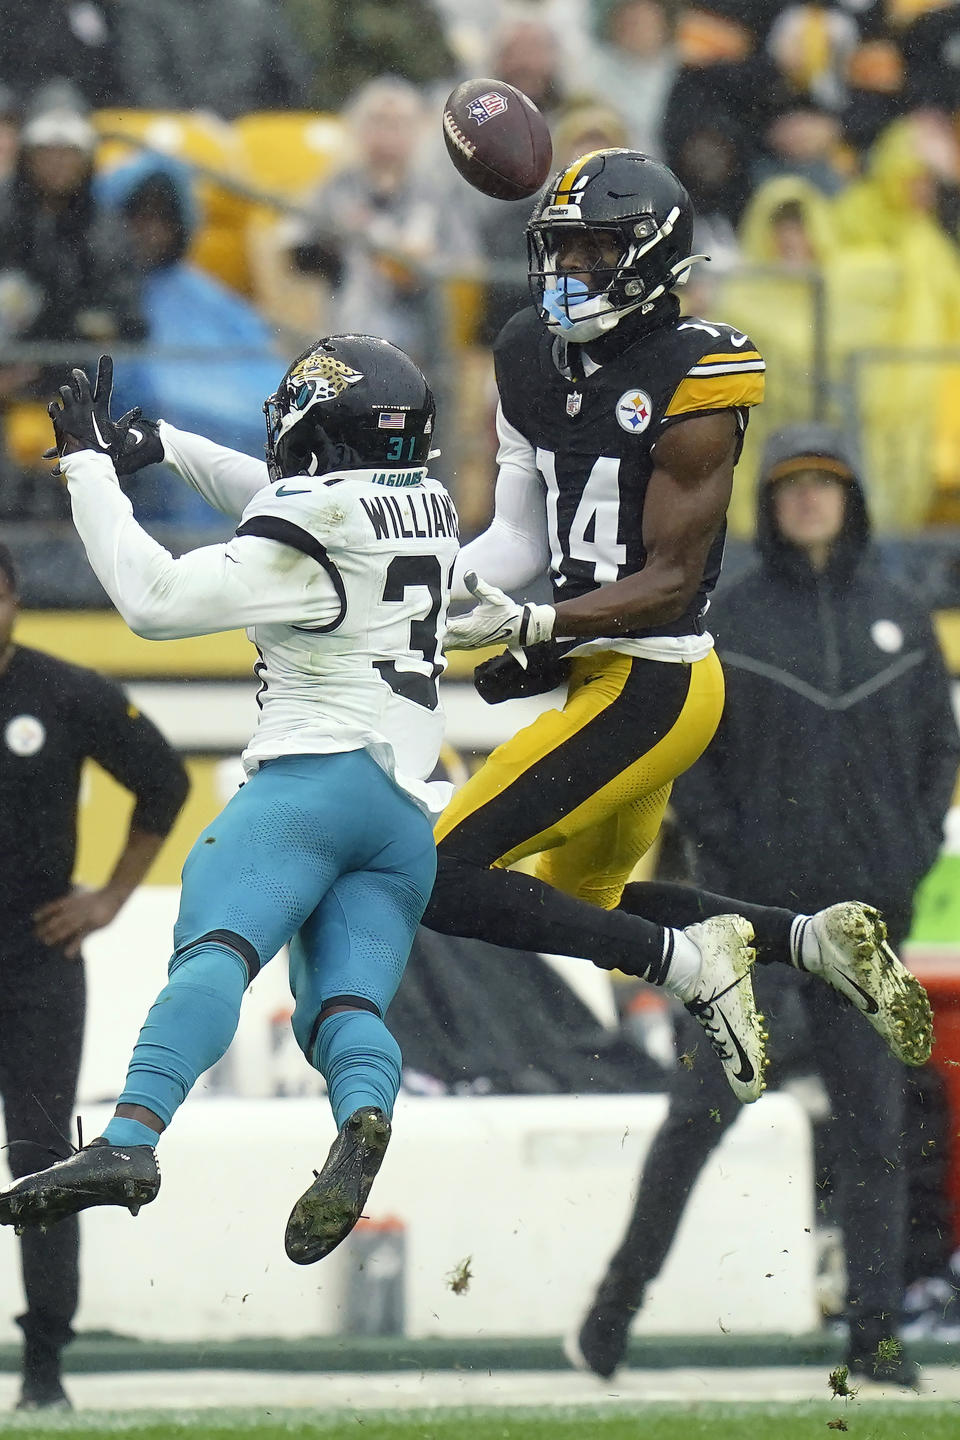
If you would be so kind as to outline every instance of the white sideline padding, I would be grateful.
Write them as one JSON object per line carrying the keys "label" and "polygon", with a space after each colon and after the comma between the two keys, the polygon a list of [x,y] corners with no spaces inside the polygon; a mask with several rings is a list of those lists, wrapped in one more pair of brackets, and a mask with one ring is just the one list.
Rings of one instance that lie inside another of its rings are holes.
{"label": "white sideline padding", "polygon": [[[571,1097],[400,1097],[391,1146],[366,1212],[374,1220],[398,1216],[405,1228],[405,1330],[410,1336],[559,1335],[578,1317],[622,1232],[641,1160],[666,1110],[661,1095]],[[326,1154],[335,1130],[325,1097],[257,1099],[278,1080],[275,1014],[290,1007],[285,968],[280,958],[264,968],[245,1000],[238,1036],[220,1075],[237,1094],[218,1093],[216,1071],[203,1078],[160,1144],[163,1190],[136,1220],[117,1209],[83,1215],[82,1302],[76,1326],[160,1340],[335,1334],[342,1328],[345,1293],[358,1264],[349,1241],[317,1267],[297,1268],[282,1253],[288,1210]],[[806,1332],[817,1324],[811,1146],[807,1117],[793,1098],[775,1093],[744,1109],[699,1180],[673,1251],[636,1327],[643,1333]],[[139,1025],[164,980],[179,892],[172,888],[143,887],[109,928],[87,942],[89,1007],[80,1104],[86,1137],[98,1134],[112,1110]],[[21,1309],[17,1245],[10,1228],[0,1230],[0,1285],[8,1300],[0,1319],[0,1342],[18,1336],[10,1317]],[[468,1256],[474,1277],[465,1295],[451,1293],[449,1276]],[[297,1053],[282,1063],[309,1081],[313,1074]]]}
{"label": "white sideline padding", "polygon": [[[665,1111],[661,1096],[400,1098],[392,1143],[367,1210],[373,1220],[396,1216],[406,1225],[406,1330],[412,1336],[557,1335],[574,1321],[622,1231],[639,1162]],[[135,1221],[121,1210],[97,1210],[83,1215],[83,1296],[78,1326],[162,1340],[325,1334],[338,1332],[351,1268],[351,1241],[316,1267],[300,1268],[286,1260],[281,1244],[287,1213],[333,1138],[333,1123],[324,1098],[264,1100],[218,1099],[188,1102],[161,1143],[162,1191]],[[744,1110],[701,1178],[667,1267],[641,1319],[644,1333],[805,1332],[814,1326],[813,1200],[808,1124],[796,1102],[775,1094]],[[20,1285],[15,1239],[6,1227],[0,1234],[0,1283],[11,1302]],[[465,1295],[451,1293],[449,1276],[468,1256],[474,1277]],[[88,1134],[96,1133],[112,1107],[87,1110]],[[1,1339],[14,1338],[5,1316]]]}

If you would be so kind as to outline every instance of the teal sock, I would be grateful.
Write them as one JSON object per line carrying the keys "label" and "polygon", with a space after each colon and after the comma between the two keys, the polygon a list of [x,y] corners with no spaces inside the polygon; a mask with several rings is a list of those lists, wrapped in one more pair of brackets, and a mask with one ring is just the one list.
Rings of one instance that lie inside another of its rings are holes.
{"label": "teal sock", "polygon": [[344,1011],[331,1015],[320,1025],[310,1062],[326,1079],[330,1103],[338,1129],[361,1106],[375,1106],[391,1117],[400,1085],[402,1057],[398,1044],[381,1019],[372,1013],[363,1011]]}
{"label": "teal sock", "polygon": [[243,959],[230,948],[211,941],[198,946],[172,967],[168,984],[152,1006],[142,1028],[129,1065],[126,1082],[118,1103],[145,1106],[167,1125],[200,1075],[220,1059],[233,1039],[248,978]]}
{"label": "teal sock", "polygon": [[148,1145],[155,1149],[160,1137],[159,1133],[147,1125],[131,1118],[113,1116],[103,1132],[103,1137],[113,1146],[124,1147]]}

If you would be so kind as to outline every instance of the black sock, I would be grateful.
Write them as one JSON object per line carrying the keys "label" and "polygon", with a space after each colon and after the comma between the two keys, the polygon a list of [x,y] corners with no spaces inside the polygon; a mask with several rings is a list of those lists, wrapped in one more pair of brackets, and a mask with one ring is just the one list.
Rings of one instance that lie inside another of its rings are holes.
{"label": "black sock", "polygon": [[619,908],[635,915],[641,915],[659,925],[682,929],[715,915],[732,913],[741,915],[753,925],[758,963],[793,963],[789,935],[796,912],[778,908],[763,906],[716,895],[694,887],[662,882],[637,882],[626,885]]}
{"label": "black sock", "polygon": [[442,852],[438,856],[438,876],[422,925],[440,933],[481,940],[508,948],[582,957],[607,970],[616,969],[661,985],[668,976],[671,941],[660,924],[625,910],[608,911],[572,897],[524,873],[484,867]]}

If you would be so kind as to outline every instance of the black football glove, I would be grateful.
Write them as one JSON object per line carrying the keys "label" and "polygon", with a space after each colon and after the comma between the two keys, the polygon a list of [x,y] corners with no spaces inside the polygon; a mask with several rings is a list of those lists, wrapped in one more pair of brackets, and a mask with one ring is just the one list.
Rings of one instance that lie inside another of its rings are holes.
{"label": "black football glove", "polygon": [[48,407],[48,413],[53,421],[57,453],[62,456],[66,441],[71,438],[78,442],[82,448],[108,454],[116,441],[115,428],[109,413],[109,409],[113,383],[113,362],[110,356],[104,355],[99,358],[95,385],[92,393],[88,376],[82,369],[76,368],[71,371],[71,384],[59,387],[60,402],[52,401]]}
{"label": "black football glove", "polygon": [[164,462],[164,449],[159,430],[159,422],[144,417],[138,405],[115,421],[116,449],[111,451],[118,475],[122,477],[130,475],[151,464]]}
{"label": "black football glove", "polygon": [[[135,407],[115,422],[110,417],[110,406],[113,384],[113,360],[108,354],[99,358],[95,387],[91,393],[89,379],[82,369],[73,369],[71,384],[60,388],[60,402],[53,401],[47,408],[53,422],[56,445],[44,452],[43,458],[51,459],[62,454],[67,437],[75,439],[83,448],[110,454],[119,476],[129,475],[150,464],[163,460],[164,454],[157,423],[143,418],[139,407]],[[58,465],[53,473],[61,473]]]}
{"label": "black football glove", "polygon": [[482,699],[492,705],[511,699],[543,694],[565,683],[569,679],[570,663],[553,640],[530,647],[524,652],[527,663],[525,669],[511,651],[507,650],[478,665],[474,670],[474,686]]}

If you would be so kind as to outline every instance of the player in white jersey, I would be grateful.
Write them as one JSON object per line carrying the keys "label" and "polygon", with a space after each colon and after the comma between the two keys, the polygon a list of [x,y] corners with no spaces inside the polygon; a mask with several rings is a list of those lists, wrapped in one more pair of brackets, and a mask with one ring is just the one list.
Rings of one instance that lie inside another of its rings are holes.
{"label": "player in white jersey", "polygon": [[[77,529],[100,581],[133,631],[157,640],[245,627],[258,650],[260,723],[243,757],[248,781],[198,839],[186,862],[169,981],[144,1023],[114,1117],[101,1136],[63,1162],[19,1181],[0,1196],[0,1223],[46,1225],[91,1205],[120,1204],[135,1213],[159,1192],[155,1144],[200,1074],[222,1056],[235,1033],[243,991],[262,966],[289,942],[294,1033],[309,1062],[324,1075],[339,1133],[322,1170],[294,1207],[285,1230],[287,1255],[299,1264],[321,1259],[353,1228],[383,1157],[400,1080],[400,1051],[384,1022],[434,879],[436,860],[431,824],[449,798],[450,786],[432,781],[444,729],[436,681],[459,524],[444,486],[426,475],[434,420],[434,398],[420,370],[395,346],[370,336],[336,336],[320,341],[295,361],[267,403],[267,464],[131,413],[115,424],[108,415],[112,366],[102,358],[94,393],[80,370],[50,408]],[[240,523],[232,540],[174,558],[139,527],[117,476],[162,458],[207,500]]]}

